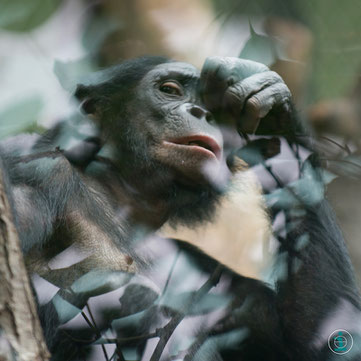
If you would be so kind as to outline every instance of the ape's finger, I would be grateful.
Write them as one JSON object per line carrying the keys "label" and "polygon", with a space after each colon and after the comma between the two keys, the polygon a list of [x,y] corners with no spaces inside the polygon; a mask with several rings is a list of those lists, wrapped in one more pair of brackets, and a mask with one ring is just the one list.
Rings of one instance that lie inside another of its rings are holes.
{"label": "ape's finger", "polygon": [[244,106],[245,101],[254,94],[255,94],[273,85],[278,83],[282,84],[284,83],[281,77],[276,73],[272,71],[268,71],[266,72],[258,73],[251,76],[228,87],[228,88],[224,94],[222,105],[223,109],[227,112],[231,114],[234,118],[238,120],[240,116]]}
{"label": "ape's finger", "polygon": [[270,70],[263,64],[252,61],[233,57],[208,57],[206,60],[202,69],[200,79],[200,89],[205,105],[212,111],[218,109],[222,104],[223,95],[229,85],[232,85],[237,82],[257,73],[265,72]]}
{"label": "ape's finger", "polygon": [[287,86],[283,83],[277,83],[269,87],[268,87],[253,95],[247,100],[243,108],[242,114],[238,122],[238,130],[243,133],[253,133],[256,131],[261,119],[267,116],[272,109],[279,108],[279,114],[275,114],[276,118],[279,115],[279,119],[275,119],[275,123],[281,125],[277,120],[283,121],[284,119],[283,114],[287,113],[290,107],[291,95]]}

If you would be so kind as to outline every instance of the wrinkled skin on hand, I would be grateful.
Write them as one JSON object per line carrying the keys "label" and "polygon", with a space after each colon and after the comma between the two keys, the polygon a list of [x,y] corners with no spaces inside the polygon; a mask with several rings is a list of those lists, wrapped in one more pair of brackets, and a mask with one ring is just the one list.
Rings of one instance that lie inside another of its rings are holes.
{"label": "wrinkled skin on hand", "polygon": [[291,109],[291,94],[288,88],[280,76],[261,63],[232,57],[208,57],[202,69],[200,81],[200,89],[204,103],[209,110],[214,113],[217,120],[221,122],[231,122],[235,123],[240,134],[252,133],[263,134],[284,134],[289,132]]}

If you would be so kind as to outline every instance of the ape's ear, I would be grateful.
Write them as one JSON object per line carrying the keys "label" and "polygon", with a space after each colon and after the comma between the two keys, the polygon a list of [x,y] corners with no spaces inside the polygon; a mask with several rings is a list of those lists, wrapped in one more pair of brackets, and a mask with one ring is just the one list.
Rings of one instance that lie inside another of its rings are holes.
{"label": "ape's ear", "polygon": [[87,85],[78,84],[74,96],[79,102],[80,104],[80,108],[83,113],[96,119],[99,118],[99,99],[96,95],[95,89],[91,86],[85,86]]}

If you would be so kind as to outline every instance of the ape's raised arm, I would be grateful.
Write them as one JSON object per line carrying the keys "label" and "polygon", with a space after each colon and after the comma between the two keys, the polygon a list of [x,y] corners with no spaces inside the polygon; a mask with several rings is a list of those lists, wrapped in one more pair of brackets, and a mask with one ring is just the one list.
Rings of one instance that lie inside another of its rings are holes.
{"label": "ape's raised arm", "polygon": [[[358,342],[358,352],[354,348],[348,356],[360,357],[360,326],[361,318],[360,297],[347,250],[340,230],[329,206],[324,198],[324,181],[321,169],[311,145],[310,137],[304,130],[291,104],[291,94],[279,75],[261,64],[237,58],[212,57],[207,59],[202,70],[200,82],[206,106],[214,112],[219,120],[230,119],[235,123],[240,134],[247,136],[248,148],[264,153],[264,150],[249,147],[252,141],[247,134],[268,135],[263,141],[271,146],[276,142],[274,137],[271,141],[269,136],[279,135],[280,151],[288,151],[288,156],[281,166],[276,161],[261,159],[260,163],[273,179],[277,189],[265,189],[272,216],[277,220],[279,246],[277,268],[284,268],[276,282],[276,302],[286,346],[294,353],[293,359],[329,359],[331,355],[327,345],[329,335],[334,331],[340,329],[348,330]],[[291,172],[298,173],[298,177],[294,175],[289,176]],[[283,224],[280,231],[280,219]],[[258,145],[259,139],[253,142]],[[307,149],[303,148],[307,143]]]}

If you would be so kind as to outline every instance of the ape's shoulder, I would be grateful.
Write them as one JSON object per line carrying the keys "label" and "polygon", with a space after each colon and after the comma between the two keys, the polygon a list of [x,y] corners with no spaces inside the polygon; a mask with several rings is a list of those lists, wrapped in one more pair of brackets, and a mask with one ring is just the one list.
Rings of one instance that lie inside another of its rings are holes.
{"label": "ape's shoulder", "polygon": [[27,155],[31,153],[34,146],[40,139],[41,135],[35,133],[31,134],[21,134],[4,139],[0,143],[0,153],[2,157],[10,158],[16,156],[23,156]]}

